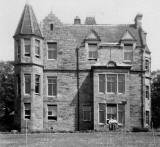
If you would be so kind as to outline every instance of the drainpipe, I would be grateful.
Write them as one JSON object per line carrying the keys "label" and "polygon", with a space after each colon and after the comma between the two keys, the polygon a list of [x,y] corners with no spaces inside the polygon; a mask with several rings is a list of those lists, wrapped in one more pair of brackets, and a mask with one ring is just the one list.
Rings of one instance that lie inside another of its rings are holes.
{"label": "drainpipe", "polygon": [[141,59],[141,105],[142,103],[141,110],[141,117],[142,117],[141,121],[142,129],[144,126],[144,95],[143,97],[144,93],[144,84],[143,79],[144,81],[143,74],[144,64],[143,66],[144,62],[144,56],[143,58],[144,52],[144,46],[142,38],[142,28],[138,28],[140,29],[137,31],[139,31],[140,41],[142,45],[142,50],[141,54],[142,52]]}
{"label": "drainpipe", "polygon": [[79,112],[80,107],[79,104],[80,106],[79,97],[79,47],[77,47],[76,50],[76,58],[77,62],[76,60],[76,65],[77,79],[77,128],[78,132],[80,129],[79,125],[80,121],[79,115],[80,117]]}

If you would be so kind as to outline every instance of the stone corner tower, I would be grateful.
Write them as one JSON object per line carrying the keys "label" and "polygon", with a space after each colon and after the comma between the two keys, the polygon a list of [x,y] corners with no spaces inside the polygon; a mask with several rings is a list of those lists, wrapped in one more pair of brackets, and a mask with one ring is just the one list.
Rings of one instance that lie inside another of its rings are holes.
{"label": "stone corner tower", "polygon": [[17,127],[18,128],[22,131],[27,128],[32,131],[38,131],[43,130],[43,48],[42,50],[43,42],[43,37],[40,28],[33,10],[31,6],[32,5],[26,4],[25,6],[19,22],[18,26],[14,35],[14,53],[15,59],[14,57],[15,66],[16,86],[15,86],[17,97],[16,95],[15,102],[15,123]]}

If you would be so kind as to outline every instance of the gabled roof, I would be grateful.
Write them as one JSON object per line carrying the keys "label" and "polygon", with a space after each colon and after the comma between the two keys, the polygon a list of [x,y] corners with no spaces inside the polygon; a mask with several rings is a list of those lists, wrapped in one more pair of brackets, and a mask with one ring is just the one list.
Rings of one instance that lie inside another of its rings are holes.
{"label": "gabled roof", "polygon": [[17,28],[15,33],[15,37],[17,35],[35,35],[39,37],[42,37],[42,34],[38,23],[35,15],[31,5],[27,4],[25,6],[22,14]]}
{"label": "gabled roof", "polygon": [[97,31],[92,30],[88,33],[90,34],[87,34],[86,38],[85,36],[85,40],[95,40],[100,41],[100,38],[96,32]]}
{"label": "gabled roof", "polygon": [[121,40],[125,40],[123,41],[128,40],[136,40],[128,30],[126,30],[126,31],[123,35],[121,39]]}
{"label": "gabled roof", "polygon": [[119,43],[122,37],[126,31],[127,29],[130,33],[136,40],[137,45],[140,46],[142,45],[142,42],[139,33],[138,29],[136,29],[134,24],[130,24],[128,25],[124,24],[120,25],[100,25],[96,24],[98,25],[64,25],[65,28],[74,36],[76,40],[80,43],[84,42],[85,37],[89,34],[91,30],[94,30],[100,38],[101,40],[101,42],[114,43]]}

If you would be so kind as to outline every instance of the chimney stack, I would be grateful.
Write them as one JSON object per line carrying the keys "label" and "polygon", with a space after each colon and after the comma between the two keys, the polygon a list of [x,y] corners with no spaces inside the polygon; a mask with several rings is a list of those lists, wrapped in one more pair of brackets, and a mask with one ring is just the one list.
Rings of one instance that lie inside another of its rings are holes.
{"label": "chimney stack", "polygon": [[77,15],[74,20],[74,24],[76,25],[80,25],[81,24],[81,20]]}
{"label": "chimney stack", "polygon": [[135,18],[135,24],[136,28],[141,28],[142,26],[142,19],[143,15],[141,14],[137,14]]}
{"label": "chimney stack", "polygon": [[86,17],[85,21],[85,25],[96,25],[96,22],[95,17]]}

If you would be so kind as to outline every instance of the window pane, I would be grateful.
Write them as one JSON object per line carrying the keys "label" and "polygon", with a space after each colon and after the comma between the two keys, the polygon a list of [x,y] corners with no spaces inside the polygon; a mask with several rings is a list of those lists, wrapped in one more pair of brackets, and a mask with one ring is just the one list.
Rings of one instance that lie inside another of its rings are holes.
{"label": "window pane", "polygon": [[118,122],[124,125],[125,123],[125,105],[121,104],[118,104]]}
{"label": "window pane", "polygon": [[88,48],[89,52],[88,50],[89,54],[89,58],[92,59],[97,59],[98,55],[97,48],[97,44],[88,44]]}
{"label": "window pane", "polygon": [[105,75],[104,74],[100,74],[99,77],[99,92],[105,93]]}
{"label": "window pane", "polygon": [[39,95],[40,91],[40,75],[35,75],[35,93],[38,93]]}
{"label": "window pane", "polygon": [[113,104],[108,104],[107,107],[107,119],[112,119],[110,118],[115,119],[117,120],[117,106]]}
{"label": "window pane", "polygon": [[83,120],[86,121],[90,121],[91,119],[91,107],[89,106],[83,106]]}
{"label": "window pane", "polygon": [[48,77],[48,95],[51,96],[56,96],[57,94],[57,78],[55,77]]}
{"label": "window pane", "polygon": [[146,111],[146,124],[150,125],[149,124],[149,111]]}
{"label": "window pane", "polygon": [[30,119],[31,113],[31,104],[29,103],[24,103],[24,118],[26,119]]}
{"label": "window pane", "polygon": [[120,93],[124,93],[125,91],[125,75],[121,74],[119,74],[118,77],[118,92]]}
{"label": "window pane", "polygon": [[51,120],[57,120],[57,105],[48,105],[48,119]]}
{"label": "window pane", "polygon": [[31,88],[31,75],[30,74],[26,74],[24,75],[25,79],[25,94],[30,94]]}
{"label": "window pane", "polygon": [[145,69],[148,73],[149,69],[149,61],[147,60],[145,60]]}
{"label": "window pane", "polygon": [[99,104],[99,123],[105,123],[105,119],[106,119],[105,115],[106,107],[105,109],[106,105],[104,104]]}
{"label": "window pane", "polygon": [[107,77],[107,92],[116,93],[117,91],[117,75],[113,74],[108,74]]}
{"label": "window pane", "polygon": [[146,86],[146,98],[149,99],[149,86]]}
{"label": "window pane", "polygon": [[49,42],[48,44],[47,42],[48,48],[48,59],[57,59],[57,43],[53,42]]}
{"label": "window pane", "polygon": [[30,56],[30,53],[31,43],[30,39],[24,39],[24,43],[25,51],[25,56]]}

